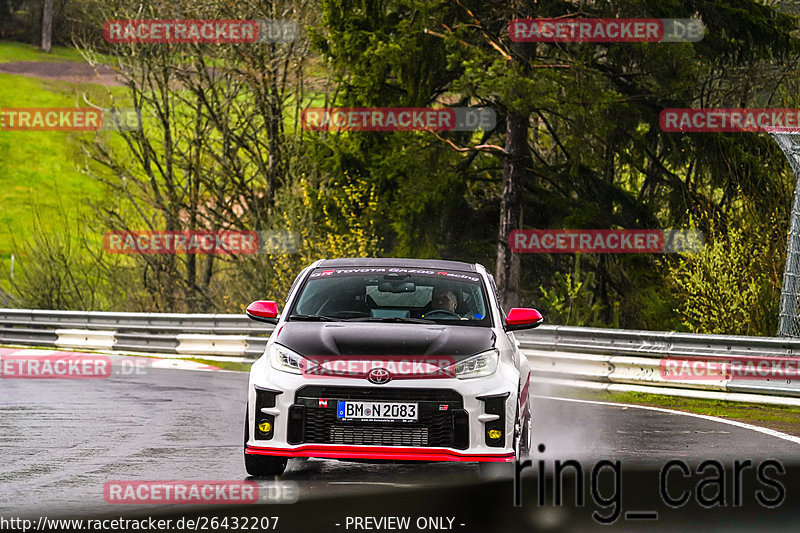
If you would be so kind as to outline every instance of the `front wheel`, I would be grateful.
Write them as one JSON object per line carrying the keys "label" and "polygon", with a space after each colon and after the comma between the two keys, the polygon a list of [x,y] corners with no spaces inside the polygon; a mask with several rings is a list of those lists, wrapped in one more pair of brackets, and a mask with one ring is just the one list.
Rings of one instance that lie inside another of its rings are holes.
{"label": "front wheel", "polygon": [[532,443],[532,436],[531,407],[530,396],[526,400],[526,414],[522,424],[522,426],[519,437],[519,458],[522,459],[522,458],[530,455]]}
{"label": "front wheel", "polygon": [[245,468],[249,475],[256,477],[265,477],[278,476],[283,474],[288,464],[288,457],[255,455],[246,453],[247,443],[249,439],[249,417],[248,419],[249,406],[245,414],[244,443],[244,458]]}

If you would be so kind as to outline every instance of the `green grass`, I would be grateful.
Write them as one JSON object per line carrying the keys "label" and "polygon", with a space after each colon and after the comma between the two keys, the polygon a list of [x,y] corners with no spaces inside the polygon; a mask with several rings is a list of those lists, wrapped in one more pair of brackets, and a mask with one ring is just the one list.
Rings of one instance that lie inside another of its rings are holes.
{"label": "green grass", "polygon": [[195,362],[227,370],[247,372],[249,371],[252,363],[245,363],[211,360],[199,358],[187,358],[186,360]]}
{"label": "green grass", "polygon": [[[50,219],[49,214],[58,209],[58,204],[64,200],[64,192],[72,196],[77,190],[93,196],[92,185],[75,170],[75,148],[69,141],[69,134],[64,132],[0,132],[0,159],[3,185],[0,189],[0,204],[3,208],[0,212],[0,255],[10,254],[12,237],[18,240],[33,228],[32,212],[38,209],[45,219]],[[65,96],[42,89],[40,82],[23,76],[9,75],[0,75],[0,102],[3,107],[68,107],[75,104]]]}
{"label": "green grass", "polygon": [[[31,237],[36,226],[36,214],[41,222],[41,228],[45,233],[64,232],[66,222],[71,230],[75,229],[74,221],[89,211],[89,202],[102,200],[105,195],[104,187],[78,170],[82,163],[79,147],[80,136],[92,137],[93,133],[49,132],[0,132],[0,289],[10,293],[9,271],[14,243],[18,246]],[[108,91],[116,98],[120,106],[125,107],[127,91],[125,87],[107,87],[91,84],[77,84],[51,79],[42,79],[18,75],[0,74],[0,107],[85,107],[84,99],[102,106],[108,103]],[[32,45],[12,42],[0,42],[0,63],[12,61],[83,61],[76,49],[57,47],[48,55]],[[306,95],[306,101],[312,105],[323,105],[323,95],[313,92]],[[111,136],[111,144],[119,153],[128,154],[119,137]],[[100,242],[102,235],[95,235],[90,240]],[[288,130],[292,129],[291,118],[287,116]]]}
{"label": "green grass", "polygon": [[[66,222],[71,223],[88,210],[88,202],[103,199],[105,190],[98,182],[78,171],[82,161],[78,141],[80,135],[91,136],[95,133],[16,131],[0,131],[0,289],[9,290],[10,255],[15,242],[18,246],[32,235],[37,214],[45,231],[62,231]],[[108,102],[107,88],[98,85],[65,83],[57,80],[45,80],[18,75],[0,74],[0,107],[88,107],[83,101],[83,95],[91,102],[102,105]],[[113,87],[109,89],[114,96],[119,97],[125,94],[125,87]]]}
{"label": "green grass", "polygon": [[[0,132],[0,288],[8,288],[7,278],[13,241],[19,243],[31,236],[37,212],[45,230],[56,231],[63,229],[64,219],[62,211],[68,221],[75,219],[81,209],[86,209],[88,201],[101,199],[104,194],[103,189],[97,182],[78,171],[81,160],[78,140],[80,135],[94,135],[70,132]],[[107,87],[91,84],[78,84],[48,79],[41,79],[19,75],[0,74],[0,107],[86,107],[84,99],[99,105],[107,104],[109,95],[123,99],[127,92],[124,87]],[[48,54],[29,44],[10,42],[0,42],[0,62],[17,61],[82,61],[80,54],[73,48],[54,47],[53,53]]]}
{"label": "green grass", "polygon": [[[102,188],[93,180],[78,171],[78,155],[77,134],[68,132],[7,132],[0,132],[0,204],[0,256],[4,257],[11,253],[12,238],[19,241],[31,233],[34,226],[33,212],[38,211],[46,229],[52,229],[49,225],[60,223],[60,219],[57,215],[63,206],[67,214],[75,214],[77,207],[85,204],[87,200],[101,198]],[[73,107],[77,104],[74,96],[50,90],[40,80],[14,75],[0,75],[0,107]]]}
{"label": "green grass", "polygon": [[0,63],[19,61],[60,62],[67,61],[82,62],[83,58],[75,48],[59,47],[54,47],[50,53],[44,52],[36,46],[29,44],[14,42],[0,42]]}

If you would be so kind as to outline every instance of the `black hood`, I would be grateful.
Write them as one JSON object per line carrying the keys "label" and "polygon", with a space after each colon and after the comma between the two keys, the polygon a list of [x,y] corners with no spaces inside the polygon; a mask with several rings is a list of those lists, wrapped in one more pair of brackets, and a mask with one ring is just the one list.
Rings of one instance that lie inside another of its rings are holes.
{"label": "black hood", "polygon": [[432,356],[449,356],[459,358],[470,356],[494,347],[496,338],[492,329],[485,327],[412,324],[356,323],[336,323],[302,322],[286,322],[279,331],[276,341],[301,355],[310,356],[337,356],[390,355],[407,356],[421,355]]}

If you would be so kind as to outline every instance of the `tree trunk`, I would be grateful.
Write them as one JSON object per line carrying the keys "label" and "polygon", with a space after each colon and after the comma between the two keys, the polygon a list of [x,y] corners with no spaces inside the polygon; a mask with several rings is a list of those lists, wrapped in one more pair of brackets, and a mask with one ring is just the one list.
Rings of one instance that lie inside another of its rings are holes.
{"label": "tree trunk", "polygon": [[500,219],[497,255],[496,282],[502,306],[506,309],[519,305],[520,258],[517,254],[512,253],[509,243],[509,237],[512,231],[521,228],[522,220],[522,198],[523,184],[526,176],[528,117],[509,111],[507,118],[507,129],[503,167],[503,185],[500,210]]}
{"label": "tree trunk", "polygon": [[[504,149],[503,172],[503,184],[501,196],[499,232],[497,246],[496,283],[501,306],[506,310],[520,304],[519,286],[520,282],[520,256],[512,252],[508,242],[512,231],[522,228],[522,196],[530,156],[528,144],[529,112],[522,112],[509,108],[507,112],[506,137]],[[536,17],[537,4],[521,0],[512,0],[509,4],[509,17]],[[512,46],[521,59],[519,65],[526,78],[530,73],[530,59],[535,56],[536,44],[530,44]]]}
{"label": "tree trunk", "polygon": [[10,23],[12,20],[11,8],[9,4],[8,0],[0,0],[0,37],[4,37],[3,31],[7,23]]}
{"label": "tree trunk", "polygon": [[44,0],[43,5],[41,32],[41,49],[46,52],[51,52],[52,44],[53,14],[53,0]]}

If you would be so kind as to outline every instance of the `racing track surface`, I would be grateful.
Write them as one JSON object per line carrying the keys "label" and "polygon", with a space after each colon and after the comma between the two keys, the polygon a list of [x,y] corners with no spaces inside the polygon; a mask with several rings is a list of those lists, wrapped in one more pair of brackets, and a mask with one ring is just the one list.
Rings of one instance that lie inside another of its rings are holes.
{"label": "racing track surface", "polygon": [[[103,499],[103,485],[110,480],[243,480],[242,436],[247,374],[234,372],[149,369],[142,375],[118,375],[105,379],[62,380],[0,379],[0,516],[83,516],[131,511],[130,506],[108,505]],[[621,460],[625,468],[634,465],[661,464],[673,458],[695,463],[705,459],[758,461],[768,457],[790,462],[800,457],[800,439],[791,440],[707,419],[660,411],[555,398],[533,385],[534,442],[546,445],[545,453],[534,452],[534,459],[576,459],[587,465],[602,459]],[[436,487],[444,485],[461,485],[480,479],[481,474],[475,464],[382,465],[312,459],[293,462],[282,479],[296,483],[301,501],[350,494],[379,494],[405,487]]]}

